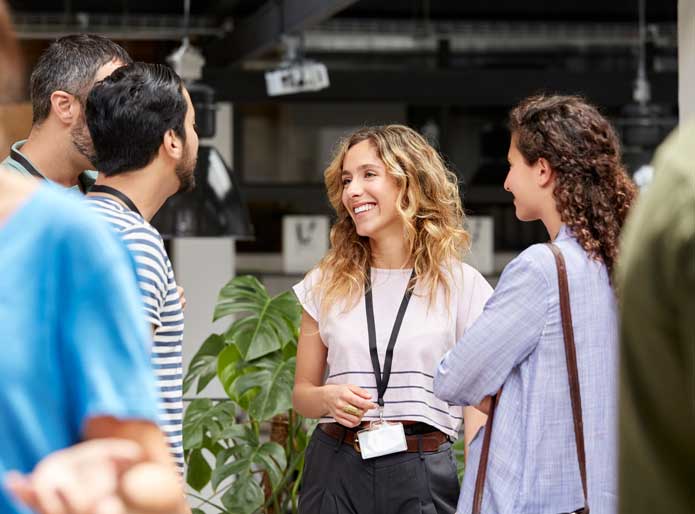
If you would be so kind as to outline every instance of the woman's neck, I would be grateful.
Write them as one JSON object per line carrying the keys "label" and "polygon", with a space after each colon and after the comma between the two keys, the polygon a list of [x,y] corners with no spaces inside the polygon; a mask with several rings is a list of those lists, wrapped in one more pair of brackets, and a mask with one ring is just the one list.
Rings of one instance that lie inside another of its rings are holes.
{"label": "woman's neck", "polygon": [[558,235],[563,223],[562,222],[560,214],[555,207],[554,209],[549,209],[541,219],[548,233],[551,240],[555,240]]}
{"label": "woman's neck", "polygon": [[412,258],[406,246],[402,233],[396,234],[395,233],[377,238],[370,238],[370,244],[372,256],[372,266],[377,268],[392,269],[400,269],[412,267]]}
{"label": "woman's neck", "polygon": [[547,187],[545,196],[538,201],[539,207],[538,215],[544,225],[551,241],[555,240],[558,235],[563,224],[560,213],[558,209],[556,200],[555,200],[552,187]]}

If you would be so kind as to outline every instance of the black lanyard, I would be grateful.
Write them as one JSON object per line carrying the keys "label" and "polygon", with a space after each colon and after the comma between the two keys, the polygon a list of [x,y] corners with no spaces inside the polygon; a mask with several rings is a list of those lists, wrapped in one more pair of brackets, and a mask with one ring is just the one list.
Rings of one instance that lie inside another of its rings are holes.
{"label": "black lanyard", "polygon": [[45,177],[33,166],[29,160],[25,158],[22,154],[13,148],[12,148],[10,153],[12,159],[16,161],[21,165],[33,176],[37,178],[45,180]]}
{"label": "black lanyard", "polygon": [[409,287],[412,280],[415,275],[414,269],[410,278],[396,317],[387,348],[384,364],[383,377],[381,370],[377,351],[376,336],[371,281],[369,274],[367,276],[365,298],[370,354],[377,387],[378,398],[377,401],[379,406],[383,409],[384,405],[384,395],[387,388],[390,377],[393,357],[393,352],[398,335],[413,289]]}
{"label": "black lanyard", "polygon": [[119,199],[132,211],[142,216],[139,210],[132,200],[126,195],[120,191],[112,187],[104,185],[93,185],[89,192],[94,192],[105,193],[115,197]]}
{"label": "black lanyard", "polygon": [[[35,177],[42,180],[46,180],[46,177],[37,170],[27,158],[18,151],[12,148],[10,154],[11,158],[20,164],[28,172]],[[85,179],[83,173],[78,177],[78,181],[81,187],[81,190],[84,194],[90,190],[91,179],[88,183]]]}

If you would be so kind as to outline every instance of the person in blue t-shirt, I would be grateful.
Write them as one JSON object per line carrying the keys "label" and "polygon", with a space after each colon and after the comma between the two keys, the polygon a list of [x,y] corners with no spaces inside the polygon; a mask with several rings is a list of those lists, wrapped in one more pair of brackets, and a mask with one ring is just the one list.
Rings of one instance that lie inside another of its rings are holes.
{"label": "person in blue t-shirt", "polygon": [[[51,484],[31,483],[31,472],[45,456],[84,440],[108,438],[130,439],[143,452],[138,460],[160,463],[163,474],[175,474],[163,435],[157,426],[156,390],[149,361],[150,344],[132,265],[126,250],[107,226],[89,215],[88,208],[70,193],[7,173],[0,173],[0,288],[0,339],[3,355],[0,361],[0,478],[18,495],[39,512],[54,512],[50,505],[72,490],[77,499],[94,492],[75,480],[74,469],[58,467]],[[0,513],[27,513],[4,488],[0,488]],[[176,486],[167,495],[171,507],[167,512],[185,511],[182,492],[175,479]],[[31,487],[38,491],[32,504]],[[124,459],[134,461],[126,448]],[[11,469],[21,474],[5,476]]]}
{"label": "person in blue t-shirt", "polygon": [[[185,504],[179,480],[171,464],[164,437],[153,421],[157,415],[154,383],[148,356],[148,336],[142,314],[131,260],[107,227],[88,215],[87,209],[67,194],[0,170],[0,347],[3,353],[0,370],[0,511],[4,514],[28,512],[26,506],[41,514],[123,513],[190,512]],[[17,71],[22,67],[5,0],[0,0],[0,102],[6,101],[21,89]],[[0,129],[0,142],[5,138]]]}

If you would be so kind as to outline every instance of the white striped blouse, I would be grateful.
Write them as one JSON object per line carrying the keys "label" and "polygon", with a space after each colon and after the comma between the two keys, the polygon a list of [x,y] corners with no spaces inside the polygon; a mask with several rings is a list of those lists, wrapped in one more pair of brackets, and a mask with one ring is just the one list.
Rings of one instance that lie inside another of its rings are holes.
{"label": "white striped blouse", "polygon": [[[462,419],[462,408],[439,400],[433,394],[433,377],[440,359],[451,348],[482,311],[485,303],[492,293],[492,288],[479,272],[467,264],[461,262],[454,264],[450,281],[450,300],[447,305],[443,286],[439,289],[435,303],[429,307],[426,291],[418,285],[408,305],[394,350],[391,377],[384,398],[385,402],[384,417],[388,419],[419,421],[429,424],[454,438],[458,437]],[[321,274],[313,269],[300,284],[294,285],[294,291],[307,314],[318,322],[321,339],[328,349],[327,358],[328,371],[326,384],[352,384],[360,386],[373,393],[376,401],[376,384],[369,352],[365,303],[363,295],[355,306],[345,312],[342,305],[331,305],[325,316],[321,316],[319,292],[312,287]],[[386,349],[396,315],[413,269],[384,269],[372,268],[373,299],[379,362],[383,365]],[[364,420],[378,419],[378,412],[374,410],[366,413]],[[320,419],[321,423],[334,422],[333,418],[325,417]]]}

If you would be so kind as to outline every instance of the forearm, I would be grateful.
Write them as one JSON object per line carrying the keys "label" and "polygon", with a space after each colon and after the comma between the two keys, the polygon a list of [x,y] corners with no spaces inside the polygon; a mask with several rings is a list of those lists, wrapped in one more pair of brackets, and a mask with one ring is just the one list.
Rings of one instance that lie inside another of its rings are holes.
{"label": "forearm", "polygon": [[100,417],[88,420],[84,430],[85,439],[118,438],[135,442],[140,446],[143,457],[143,463],[128,471],[124,477],[124,500],[135,505],[139,505],[139,510],[146,512],[165,512],[172,514],[190,514],[190,508],[186,503],[181,480],[163,433],[155,424],[147,421],[121,420],[111,417]]}
{"label": "forearm", "polygon": [[440,399],[452,404],[466,406],[476,406],[481,403],[484,398],[496,390],[499,379],[486,372],[486,367],[482,365],[475,367],[465,365],[471,361],[465,356],[463,347],[457,346],[445,356],[437,368],[434,380],[434,393]]}
{"label": "forearm", "polygon": [[329,410],[325,400],[325,385],[319,386],[309,383],[300,383],[295,385],[293,393],[293,407],[299,414],[307,418],[319,418],[327,414]]}
{"label": "forearm", "polygon": [[476,407],[466,407],[463,409],[464,431],[464,453],[467,462],[468,450],[471,442],[480,429],[486,424],[487,416]]}

